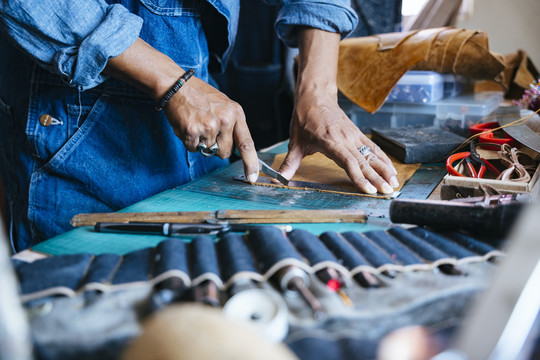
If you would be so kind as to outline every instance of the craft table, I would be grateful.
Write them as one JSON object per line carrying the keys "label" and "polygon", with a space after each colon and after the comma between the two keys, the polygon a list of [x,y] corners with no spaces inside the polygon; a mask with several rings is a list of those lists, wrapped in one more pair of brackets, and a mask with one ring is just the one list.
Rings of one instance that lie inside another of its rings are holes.
{"label": "craft table", "polygon": [[[323,209],[360,209],[365,211],[368,216],[367,223],[296,224],[291,227],[307,229],[316,235],[328,230],[340,232],[347,231],[356,231],[360,232],[385,228],[390,224],[388,212],[391,200],[366,197],[352,196],[315,191],[293,190],[261,186],[252,186],[232,178],[243,173],[241,160],[180,187],[163,192],[122,210],[124,212],[181,211],[215,211],[221,209]],[[141,248],[154,246],[163,240],[163,236],[154,236],[127,234],[105,234],[95,232],[92,227],[81,227],[67,232],[35,246],[32,250],[41,253],[52,255],[83,253],[91,253],[95,254],[108,253],[124,254]],[[435,188],[446,173],[444,166],[435,164],[421,166],[401,190],[400,198],[426,199]],[[263,160],[271,160],[275,154],[287,152],[287,142],[281,142],[259,153]]]}
{"label": "craft table", "polygon": [[[452,245],[443,251],[420,237],[404,248],[405,239],[412,239],[408,229],[391,226],[389,210],[392,200],[380,198],[252,185],[233,179],[244,172],[242,163],[238,161],[190,183],[161,193],[121,210],[125,212],[214,211],[222,209],[262,210],[285,209],[361,209],[368,215],[365,223],[307,223],[291,224],[291,228],[307,230],[284,233],[267,226],[249,233],[245,239],[241,234],[227,233],[217,244],[229,248],[201,261],[187,260],[188,247],[190,259],[213,252],[207,247],[193,256],[194,251],[203,243],[212,248],[213,239],[206,237],[185,237],[186,245],[176,237],[95,232],[92,226],[79,227],[37,245],[29,253],[66,256],[50,256],[42,262],[20,265],[19,273],[64,273],[76,286],[67,288],[56,280],[63,276],[50,276],[33,284],[25,283],[25,302],[59,288],[66,292],[48,298],[55,304],[51,312],[33,318],[31,324],[37,343],[44,348],[77,353],[86,351],[78,333],[70,328],[72,323],[84,324],[84,336],[95,342],[91,351],[111,350],[122,351],[122,342],[140,335],[141,330],[135,304],[147,303],[151,293],[155,291],[154,282],[146,280],[153,263],[173,256],[172,265],[182,268],[191,264],[186,280],[196,289],[204,279],[214,279],[216,286],[235,283],[238,273],[257,277],[257,289],[271,292],[286,302],[287,330],[282,341],[302,360],[344,358],[374,358],[378,342],[392,330],[413,324],[422,324],[436,331],[450,331],[445,336],[452,334],[454,324],[460,321],[471,298],[485,286],[502,252],[485,245],[478,247]],[[308,260],[311,266],[334,266],[345,274],[347,302],[328,289],[315,272],[309,272],[309,288],[322,307],[325,319],[314,316],[313,304],[306,305],[302,297],[287,296],[275,287],[275,264],[283,262],[302,268],[309,266],[298,257],[300,253],[308,257],[301,243],[328,246],[327,258],[335,257],[335,261]],[[446,173],[446,168],[440,164],[423,164],[400,190],[400,198],[425,199],[431,196]],[[83,315],[109,319],[111,313],[118,314],[117,301],[121,301],[130,321],[119,320],[89,328]],[[250,272],[236,265],[216,278],[218,263],[223,265],[225,255],[234,253],[239,264],[247,264],[257,259],[258,268]],[[57,259],[76,264],[82,272],[100,274],[110,259],[112,281],[108,276],[97,282],[73,268],[58,267],[51,270]],[[357,245],[375,243],[379,246],[367,249],[364,254],[369,261],[354,257],[355,251],[342,246],[347,240]],[[259,153],[260,158],[270,163],[275,155],[287,152],[287,143],[281,143]],[[274,244],[273,252],[266,248],[253,255],[248,251],[240,252],[239,243],[246,247],[249,242],[251,249],[261,249],[263,244]],[[153,279],[162,279],[165,275],[174,280],[179,271],[174,267],[171,273],[153,273]],[[103,288],[96,300],[97,308],[85,298],[95,293],[87,290]],[[66,321],[51,337],[49,325],[58,321]],[[222,291],[224,305],[232,292],[231,287]],[[186,263],[175,261],[176,254],[186,254]],[[167,246],[185,246],[184,251],[171,251]],[[94,271],[88,270],[87,261],[92,261]],[[272,259],[261,260],[270,252]],[[386,250],[390,252],[380,266]],[[413,247],[422,255],[414,256]],[[293,248],[295,258],[287,251]],[[125,332],[117,331],[118,327],[126,328]],[[101,337],[105,333],[112,337]]]}

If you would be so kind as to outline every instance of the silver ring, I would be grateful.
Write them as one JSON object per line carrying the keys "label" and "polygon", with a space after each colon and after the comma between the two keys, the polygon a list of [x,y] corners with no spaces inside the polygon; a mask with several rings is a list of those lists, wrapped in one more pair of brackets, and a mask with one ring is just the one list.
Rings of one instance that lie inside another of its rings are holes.
{"label": "silver ring", "polygon": [[204,142],[200,142],[198,146],[199,152],[203,155],[207,157],[210,157],[216,154],[216,153],[219,149],[219,145],[217,142],[212,145],[212,146],[208,148],[206,144]]}
{"label": "silver ring", "polygon": [[372,154],[372,152],[370,148],[367,146],[365,145],[361,147],[357,150],[365,157],[366,157],[371,154]]}

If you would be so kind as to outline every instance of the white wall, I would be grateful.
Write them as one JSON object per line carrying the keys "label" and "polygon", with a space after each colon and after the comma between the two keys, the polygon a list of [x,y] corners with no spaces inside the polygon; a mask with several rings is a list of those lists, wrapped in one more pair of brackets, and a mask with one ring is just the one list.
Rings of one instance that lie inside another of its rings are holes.
{"label": "white wall", "polygon": [[540,0],[474,0],[474,10],[471,18],[467,20],[459,21],[456,26],[468,29],[476,29],[486,31],[489,37],[490,50],[499,53],[512,53],[519,49],[525,50],[529,55],[536,68],[540,71]]}

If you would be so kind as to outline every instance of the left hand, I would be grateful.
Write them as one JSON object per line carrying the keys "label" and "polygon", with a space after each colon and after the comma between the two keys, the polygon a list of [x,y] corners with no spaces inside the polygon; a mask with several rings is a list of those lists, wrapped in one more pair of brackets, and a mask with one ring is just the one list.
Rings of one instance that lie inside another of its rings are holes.
{"label": "left hand", "polygon": [[[366,193],[390,193],[399,185],[395,176],[396,172],[391,161],[381,149],[361,132],[358,128],[346,115],[331,96],[312,92],[304,94],[297,99],[291,123],[289,149],[288,153],[279,170],[285,178],[292,178],[299,167],[303,157],[319,152],[333,160],[346,171],[349,177],[358,189]],[[365,157],[357,150],[364,145],[369,146],[373,153]]]}
{"label": "left hand", "polygon": [[[299,49],[298,72],[295,94],[295,106],[291,122],[289,151],[279,170],[286,178],[291,179],[300,165],[302,158],[316,152],[321,152],[344,169],[357,188],[366,193],[390,193],[399,185],[396,176],[396,171],[390,160],[377,145],[367,138],[340,108],[337,102],[338,89],[336,84],[340,35],[312,28],[302,28],[298,30],[299,38]],[[358,149],[365,145],[373,152],[364,157]]]}

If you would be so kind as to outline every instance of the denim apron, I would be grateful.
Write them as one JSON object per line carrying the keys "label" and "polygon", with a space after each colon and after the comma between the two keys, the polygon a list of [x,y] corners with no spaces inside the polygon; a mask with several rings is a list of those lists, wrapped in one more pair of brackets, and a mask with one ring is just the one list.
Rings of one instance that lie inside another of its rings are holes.
{"label": "denim apron", "polygon": [[[26,69],[31,76],[29,89],[25,89],[25,76],[21,72],[18,82],[20,93],[30,92],[29,98],[19,97],[13,100],[14,106],[4,104],[0,112],[0,119],[3,163],[17,165],[1,169],[6,195],[12,245],[17,252],[72,228],[69,223],[73,215],[85,212],[113,212],[165,190],[176,187],[227,164],[227,160],[222,160],[216,157],[206,158],[200,154],[187,152],[182,143],[175,135],[163,113],[153,110],[154,103],[148,96],[117,80],[111,79],[92,89],[82,92],[67,84],[60,78],[35,65],[12,47],[11,61]],[[195,68],[197,77],[208,82],[209,51],[201,19],[203,10],[215,17],[227,9],[218,9],[198,0],[179,1],[175,0],[125,0],[120,3],[145,20],[139,37],[169,56],[184,69]],[[27,104],[27,117],[21,109],[16,103]],[[9,99],[16,92],[4,95]],[[221,20],[227,24],[226,16]]]}

